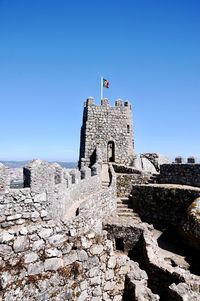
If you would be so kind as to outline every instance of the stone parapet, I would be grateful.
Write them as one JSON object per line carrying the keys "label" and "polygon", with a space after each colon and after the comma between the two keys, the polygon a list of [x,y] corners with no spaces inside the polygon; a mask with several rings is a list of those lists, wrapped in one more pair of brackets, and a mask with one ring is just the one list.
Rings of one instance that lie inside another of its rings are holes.
{"label": "stone parapet", "polygon": [[188,185],[198,187],[200,187],[200,164],[164,164],[160,166],[160,173],[159,180],[158,178],[159,183],[171,183],[175,184]]}
{"label": "stone parapet", "polygon": [[101,188],[101,178],[100,176],[101,172],[100,168],[96,170],[95,175],[91,176],[91,169],[86,168],[84,175],[81,178],[81,171],[77,170],[78,169],[72,170],[63,169],[59,164],[50,164],[43,161],[37,160],[32,162],[29,166],[24,168],[25,182],[28,187],[21,189],[9,189],[6,193],[4,190],[0,196],[0,226],[3,228],[8,228],[14,225],[25,224],[32,222],[34,223],[52,218],[59,219],[64,218],[71,206],[78,201],[95,192],[98,192]]}
{"label": "stone parapet", "polygon": [[173,228],[178,230],[184,238],[187,243],[196,249],[200,250],[200,227],[199,210],[200,188],[197,188],[189,186],[170,184],[151,184],[147,185],[134,185],[131,194],[131,198],[134,208],[139,214],[142,220],[154,225],[156,228],[160,229]]}
{"label": "stone parapet", "polygon": [[25,188],[23,189],[12,189],[0,197],[0,228],[6,229],[11,227],[15,225],[19,225],[26,224],[31,222],[35,223],[44,220],[49,220],[48,199],[46,192],[35,194],[31,193],[30,188]]}
{"label": "stone parapet", "polygon": [[56,178],[55,171],[55,170],[52,164],[51,166],[48,162],[40,160],[36,159],[38,160],[33,160],[28,166],[24,167],[23,171],[24,175],[24,187],[29,187],[31,188],[31,192],[36,193],[48,192],[49,193],[53,191],[55,184],[55,176]]}
{"label": "stone parapet", "polygon": [[187,209],[200,194],[200,188],[195,188],[195,187],[179,185],[171,184],[158,184],[138,185],[134,185],[131,193],[131,197],[133,205],[135,209],[146,222],[152,223],[159,227],[163,228],[173,226],[178,226],[182,224],[186,221],[187,217]]}

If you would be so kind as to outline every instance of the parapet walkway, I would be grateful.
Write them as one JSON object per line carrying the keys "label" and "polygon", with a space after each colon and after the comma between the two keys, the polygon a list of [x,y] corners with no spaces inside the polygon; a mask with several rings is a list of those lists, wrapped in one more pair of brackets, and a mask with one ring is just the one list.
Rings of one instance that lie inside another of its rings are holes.
{"label": "parapet walkway", "polygon": [[[88,197],[95,196],[96,192],[94,192],[94,193],[86,195],[85,197],[80,200],[77,200],[69,209],[66,214],[64,219],[66,219],[68,220],[75,217],[75,216],[79,214],[77,214],[78,209],[82,203],[88,199]],[[109,187],[110,183],[109,168],[108,164],[103,164],[102,167],[102,172],[101,176],[102,182],[102,189],[105,189]]]}

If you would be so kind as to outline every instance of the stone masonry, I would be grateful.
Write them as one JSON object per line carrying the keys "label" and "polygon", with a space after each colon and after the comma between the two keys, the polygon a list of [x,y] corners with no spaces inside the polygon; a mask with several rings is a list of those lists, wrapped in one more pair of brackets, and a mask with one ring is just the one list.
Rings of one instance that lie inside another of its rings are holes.
{"label": "stone masonry", "polygon": [[[93,98],[88,98],[84,108],[80,150],[79,169],[65,169],[58,165],[39,160],[33,160],[23,171],[25,188],[15,189],[9,187],[9,170],[0,164],[0,301],[152,301],[200,301],[200,272],[198,268],[200,233],[200,192],[199,183],[199,166],[192,164],[171,164],[163,157],[154,153],[147,153],[138,156],[134,155],[133,140],[133,130],[131,116],[131,107],[128,102],[116,101],[115,107],[110,107],[107,99],[103,99],[100,106],[95,105]],[[177,183],[185,185],[172,184]]]}
{"label": "stone masonry", "polygon": [[[83,120],[81,131],[80,155],[79,160],[79,168],[81,165],[81,160],[84,159],[86,166],[90,166],[94,164],[97,156],[100,156],[103,162],[114,162],[127,165],[132,161],[134,153],[133,131],[131,106],[128,102],[124,102],[120,100],[116,101],[115,107],[110,107],[108,101],[102,100],[102,105],[95,105],[93,98],[88,98],[84,107]],[[98,152],[100,149],[100,155]]]}

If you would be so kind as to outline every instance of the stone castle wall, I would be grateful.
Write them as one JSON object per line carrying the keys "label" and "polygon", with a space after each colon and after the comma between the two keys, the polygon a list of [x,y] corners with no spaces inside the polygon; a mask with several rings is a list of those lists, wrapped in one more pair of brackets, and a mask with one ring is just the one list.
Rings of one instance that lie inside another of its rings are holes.
{"label": "stone castle wall", "polygon": [[[81,159],[85,158],[87,167],[89,166],[96,156],[95,152],[96,148],[100,148],[102,153],[102,158],[103,162],[109,161],[109,155],[110,157],[113,149],[114,156],[110,159],[116,163],[125,164],[129,164],[131,159],[133,156],[133,132],[131,111],[131,107],[128,102],[117,101],[115,107],[110,107],[108,102],[103,101],[101,106],[94,104],[94,100],[90,98],[87,100],[86,105],[84,109],[83,120],[81,131],[81,137],[80,152],[79,167],[81,164]],[[111,143],[109,146],[109,142],[113,143],[113,146]],[[108,148],[111,146],[112,150]]]}
{"label": "stone castle wall", "polygon": [[135,209],[139,212],[142,218],[146,221],[150,223],[154,223],[160,227],[165,228],[165,227],[174,226],[180,225],[186,217],[188,208],[200,194],[200,190],[199,188],[170,184],[172,185],[167,184],[159,185],[160,184],[138,185],[133,185],[133,186],[131,199]]}
{"label": "stone castle wall", "polygon": [[87,233],[83,236],[73,236],[69,235],[69,228],[53,221],[30,226],[16,230],[8,231],[1,233],[0,238],[1,273],[0,280],[0,296],[4,301],[31,300],[86,300],[87,298],[94,301],[109,300],[110,296],[115,296],[115,300],[121,300],[121,295],[123,294],[125,274],[131,269],[128,264],[129,258],[125,255],[117,254],[113,253],[113,247],[112,242],[107,239],[106,233],[98,234],[92,231]]}
{"label": "stone castle wall", "polygon": [[[79,166],[81,171],[63,169],[57,164],[51,164],[37,159],[24,169],[24,189],[9,189],[9,179],[7,171],[4,167],[0,165],[0,301],[35,301],[61,301],[68,300],[81,301],[85,300],[98,301],[146,300],[156,301],[160,298],[155,293],[150,284],[152,278],[160,290],[164,283],[165,288],[162,293],[168,292],[170,283],[174,284],[170,292],[174,300],[184,300],[180,294],[182,287],[178,287],[181,281],[194,280],[194,275],[190,278],[179,277],[181,273],[178,266],[164,265],[162,260],[158,260],[157,247],[151,242],[156,239],[153,227],[135,219],[135,224],[130,220],[121,220],[117,214],[117,197],[124,197],[129,193],[135,210],[143,220],[152,223],[160,228],[171,227],[179,228],[185,232],[187,236],[199,244],[200,240],[199,220],[200,188],[175,185],[142,185],[150,179],[150,174],[146,174],[141,170],[124,166],[130,164],[133,158],[133,131],[131,117],[131,108],[128,102],[117,101],[115,107],[110,107],[106,99],[102,100],[101,106],[95,106],[93,99],[89,98],[84,109]],[[184,167],[162,167],[160,181],[166,181],[184,184],[192,184],[192,174],[199,177],[197,165],[184,169]],[[157,155],[146,154],[141,162],[150,161],[155,171],[159,171],[156,159]],[[146,272],[141,270],[138,263],[130,260],[131,256],[140,256],[144,259],[139,259],[140,264],[148,267],[149,280]],[[102,163],[115,160],[114,168],[109,162],[109,177]],[[109,219],[116,219],[116,224],[110,223]]]}
{"label": "stone castle wall", "polygon": [[200,187],[200,164],[164,164],[160,166],[160,175],[158,179],[159,184],[160,183],[170,183],[186,185]]}
{"label": "stone castle wall", "polygon": [[[77,197],[76,187],[85,192],[84,184],[82,190],[80,185],[86,181],[90,182],[94,179],[96,189],[94,193],[90,193],[87,198],[80,206],[79,215],[69,220],[58,221],[47,218],[42,221],[41,219],[33,220],[29,219],[28,223],[19,222],[23,217],[16,217],[11,220],[14,224],[0,230],[0,298],[5,301],[30,300],[83,300],[87,298],[94,301],[109,300],[111,295],[116,301],[121,300],[124,288],[125,275],[132,269],[129,265],[130,259],[125,255],[115,253],[113,249],[113,243],[107,239],[107,234],[102,229],[102,219],[116,210],[116,177],[113,169],[110,164],[110,182],[109,187],[102,189],[97,189],[99,175],[80,180],[81,174],[71,170],[69,179],[74,183],[67,188],[73,190],[72,195]],[[45,162],[33,162],[32,166],[25,170],[26,177],[28,173],[30,178],[26,180],[30,187],[11,191],[13,204],[18,212],[26,210],[21,206],[23,202],[32,208],[34,203],[38,210],[45,202],[42,196],[54,193],[52,187],[37,186],[35,175],[40,171],[45,178],[44,169],[52,168],[52,166],[47,166]],[[65,171],[56,166],[55,173],[48,171],[46,177],[53,175],[57,185],[62,185],[63,172],[66,176]],[[47,182],[54,182],[47,178]],[[10,200],[7,204],[11,207]],[[9,200],[11,196],[4,198]],[[30,206],[30,199],[33,204]]]}
{"label": "stone castle wall", "polygon": [[36,160],[31,163],[30,166],[24,169],[25,179],[25,186],[30,186],[22,189],[10,189],[0,195],[0,224],[3,229],[15,225],[17,225],[48,220],[52,218],[62,219],[66,216],[70,207],[77,202],[83,202],[86,197],[101,190],[101,178],[99,173],[91,175],[91,169],[84,170],[84,174],[80,171],[63,169],[58,165],[52,165],[44,161]]}
{"label": "stone castle wall", "polygon": [[129,166],[113,164],[113,167],[116,173],[116,177],[117,185],[116,183],[117,191],[117,196],[120,197],[128,197],[130,194],[131,193],[133,184],[143,184],[147,183],[150,178],[150,174]]}
{"label": "stone castle wall", "polygon": [[162,229],[173,227],[180,230],[187,239],[189,244],[199,249],[200,243],[200,225],[199,221],[200,193],[200,188],[180,185],[170,184],[151,184],[147,185],[134,185],[132,190],[131,197],[132,203],[136,212],[138,212],[143,221],[150,223],[153,223],[155,227]]}

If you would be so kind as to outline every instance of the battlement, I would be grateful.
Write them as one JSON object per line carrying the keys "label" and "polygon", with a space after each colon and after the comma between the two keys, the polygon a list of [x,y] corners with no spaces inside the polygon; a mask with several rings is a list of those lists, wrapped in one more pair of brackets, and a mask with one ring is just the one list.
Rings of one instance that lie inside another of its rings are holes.
{"label": "battlement", "polygon": [[105,98],[101,100],[101,104],[100,105],[96,104],[95,103],[95,99],[92,97],[88,97],[85,103],[85,107],[95,106],[96,107],[103,106],[107,106],[111,108],[120,107],[121,108],[125,108],[123,107],[131,109],[131,105],[130,105],[129,101],[126,100],[124,101],[120,99],[117,99],[115,102],[115,106],[113,107],[112,106],[110,107],[109,103],[109,99],[107,98]]}
{"label": "battlement", "polygon": [[175,157],[174,163],[179,164],[185,163],[192,164],[196,164],[196,158],[193,156],[191,156],[186,159],[181,156],[176,156],[178,157]]}
{"label": "battlement", "polygon": [[52,218],[63,219],[73,204],[91,193],[99,191],[101,188],[101,170],[99,166],[93,166],[92,169],[84,167],[79,171],[78,169],[67,169],[63,168],[58,164],[49,164],[47,161],[35,160],[23,169],[24,177],[24,188],[18,189],[9,189],[2,191],[0,198],[0,204],[1,208],[0,217],[0,225],[5,228],[18,224],[23,224],[33,222],[46,221]]}

